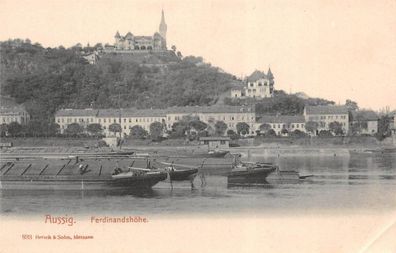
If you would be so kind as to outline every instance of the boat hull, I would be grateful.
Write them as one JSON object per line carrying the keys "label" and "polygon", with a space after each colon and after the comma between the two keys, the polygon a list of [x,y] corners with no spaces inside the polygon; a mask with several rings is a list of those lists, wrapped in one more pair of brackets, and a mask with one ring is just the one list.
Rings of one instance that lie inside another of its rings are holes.
{"label": "boat hull", "polygon": [[168,174],[164,173],[157,173],[157,174],[126,178],[114,179],[110,176],[85,177],[83,176],[45,176],[31,177],[33,176],[25,177],[17,176],[1,177],[0,182],[0,189],[29,190],[111,190],[115,189],[136,190],[150,189],[157,183],[166,179]]}
{"label": "boat hull", "polygon": [[242,171],[231,171],[227,178],[227,183],[229,186],[248,185],[264,184],[268,183],[266,180],[267,176],[276,170],[276,167],[267,167],[263,168],[254,168]]}
{"label": "boat hull", "polygon": [[179,181],[190,180],[194,178],[198,172],[198,169],[187,169],[189,170],[171,171],[169,173],[170,179],[173,181]]}

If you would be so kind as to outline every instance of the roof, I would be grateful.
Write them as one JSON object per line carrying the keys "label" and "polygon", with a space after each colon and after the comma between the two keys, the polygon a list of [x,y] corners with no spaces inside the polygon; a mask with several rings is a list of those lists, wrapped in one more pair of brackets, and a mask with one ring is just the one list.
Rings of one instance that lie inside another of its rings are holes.
{"label": "roof", "polygon": [[254,82],[260,79],[266,79],[268,78],[266,74],[264,72],[256,70],[257,71],[255,71],[246,79],[250,82]]}
{"label": "roof", "polygon": [[333,105],[329,106],[306,106],[305,108],[306,114],[348,114],[348,108],[345,106],[336,106]]}
{"label": "roof", "polygon": [[256,122],[261,123],[288,123],[286,124],[293,123],[305,123],[305,117],[302,115],[282,115],[278,116],[264,115]]}
{"label": "roof", "polygon": [[377,121],[379,118],[377,114],[373,111],[353,111],[351,112],[352,116],[353,121],[354,120],[358,120],[373,121]]}
{"label": "roof", "polygon": [[199,140],[206,141],[218,141],[220,140],[229,141],[231,140],[230,137],[220,136],[215,136],[211,137],[200,137]]}
{"label": "roof", "polygon": [[[166,110],[160,109],[144,109],[129,108],[125,109],[121,109],[121,117],[165,117],[166,115]],[[120,109],[102,109],[98,111],[98,117],[119,117],[120,115]]]}
{"label": "roof", "polygon": [[255,112],[253,107],[239,106],[223,106],[217,105],[215,106],[196,106],[176,107],[171,107],[167,109],[169,114],[184,113],[251,113]]}
{"label": "roof", "polygon": [[[147,109],[125,108],[121,108],[121,117],[164,117],[168,114],[182,114],[205,113],[253,113],[255,108],[240,106],[187,106],[185,107],[172,107],[165,109]],[[120,117],[120,109],[93,109],[89,108],[87,109],[63,109],[56,112],[55,116],[58,117],[62,116],[65,117],[75,117],[82,116],[87,117],[91,116],[104,117]]]}
{"label": "roof", "polygon": [[27,111],[23,108],[18,106],[16,107],[0,107],[0,115],[6,116],[7,115],[18,115],[22,113],[27,113]]}
{"label": "roof", "polygon": [[244,90],[244,87],[239,86],[235,86],[230,89],[232,90],[242,90],[240,91]]}
{"label": "roof", "polygon": [[83,117],[97,116],[98,112],[98,110],[96,109],[86,108],[88,109],[62,109],[56,112],[55,117],[72,117],[85,116]]}

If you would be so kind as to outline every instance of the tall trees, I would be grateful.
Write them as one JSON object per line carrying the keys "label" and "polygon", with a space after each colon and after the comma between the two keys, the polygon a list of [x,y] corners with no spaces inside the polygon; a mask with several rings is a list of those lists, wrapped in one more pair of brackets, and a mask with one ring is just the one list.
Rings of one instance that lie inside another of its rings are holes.
{"label": "tall trees", "polygon": [[94,136],[98,136],[101,135],[102,131],[102,128],[100,124],[96,123],[91,123],[93,124],[89,124],[86,129],[88,133],[89,133]]}
{"label": "tall trees", "polygon": [[115,135],[117,134],[115,133],[120,133],[122,130],[121,125],[117,123],[114,123],[109,126],[109,131],[113,133]]}
{"label": "tall trees", "polygon": [[65,134],[71,136],[75,137],[83,133],[84,129],[83,126],[82,126],[77,123],[72,123],[70,124],[69,124],[65,130]]}
{"label": "tall trees", "polygon": [[150,135],[152,139],[152,140],[157,141],[162,137],[163,133],[163,124],[162,124],[159,122],[154,122],[150,124]]}
{"label": "tall trees", "polygon": [[137,139],[144,139],[148,134],[146,130],[142,127],[138,125],[133,126],[130,130],[130,134],[129,134],[132,138]]}
{"label": "tall trees", "polygon": [[215,131],[216,135],[222,136],[223,134],[224,136],[225,130],[226,132],[228,126],[227,125],[224,121],[217,121],[215,124]]}
{"label": "tall trees", "polygon": [[317,134],[316,133],[318,129],[319,125],[317,122],[312,121],[308,121],[307,123],[306,121],[305,127],[306,131],[307,131],[313,134]]}
{"label": "tall trees", "polygon": [[236,124],[237,133],[240,135],[245,135],[249,134],[249,131],[250,127],[247,123],[243,122],[240,122]]}
{"label": "tall trees", "polygon": [[334,134],[338,136],[338,135],[342,135],[343,134],[343,130],[342,125],[340,122],[334,121],[329,124],[329,130]]}

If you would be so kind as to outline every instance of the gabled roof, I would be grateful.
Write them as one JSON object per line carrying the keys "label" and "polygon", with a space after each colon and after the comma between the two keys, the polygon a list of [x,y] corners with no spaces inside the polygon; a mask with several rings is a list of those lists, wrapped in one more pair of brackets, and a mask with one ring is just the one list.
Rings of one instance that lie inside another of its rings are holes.
{"label": "gabled roof", "polygon": [[340,106],[330,105],[328,106],[305,106],[306,114],[348,114],[348,108],[345,106]]}
{"label": "gabled roof", "polygon": [[261,123],[283,123],[287,124],[294,123],[305,123],[305,117],[302,115],[282,115],[278,116],[264,115],[256,122]]}
{"label": "gabled roof", "polygon": [[268,78],[266,74],[264,72],[256,70],[256,71],[253,72],[247,79],[248,82],[254,82],[260,79],[266,79]]}

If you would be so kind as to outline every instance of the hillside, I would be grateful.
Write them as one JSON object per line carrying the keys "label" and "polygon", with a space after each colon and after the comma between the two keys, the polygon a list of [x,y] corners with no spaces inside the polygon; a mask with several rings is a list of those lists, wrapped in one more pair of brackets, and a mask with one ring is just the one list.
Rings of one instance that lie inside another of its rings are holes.
{"label": "hillside", "polygon": [[202,58],[191,56],[180,59],[171,51],[160,54],[141,55],[136,57],[128,57],[112,55],[106,55],[100,59],[97,65],[90,65],[81,56],[83,51],[93,50],[90,48],[44,48],[39,44],[32,44],[28,41],[18,40],[1,41],[0,48],[1,59],[0,72],[1,94],[15,98],[16,102],[24,104],[34,119],[47,119],[52,118],[55,111],[64,107],[79,108],[88,107],[101,108],[118,107],[157,108],[172,106],[201,105],[210,105],[216,103],[218,95],[228,91],[234,78],[231,74],[224,73],[209,64],[203,63]]}

